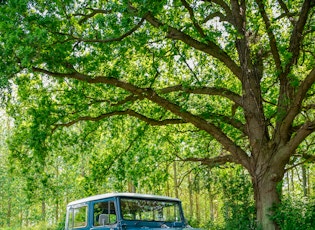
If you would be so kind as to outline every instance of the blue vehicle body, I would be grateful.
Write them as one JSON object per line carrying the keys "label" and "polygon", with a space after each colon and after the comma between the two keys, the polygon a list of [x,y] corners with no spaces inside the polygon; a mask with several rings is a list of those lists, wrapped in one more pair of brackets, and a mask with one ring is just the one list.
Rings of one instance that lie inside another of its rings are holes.
{"label": "blue vehicle body", "polygon": [[194,228],[190,227],[185,220],[180,200],[179,199],[162,196],[148,195],[132,193],[112,193],[108,194],[105,194],[93,196],[71,202],[67,206],[67,212],[65,230],[134,230],[145,229],[162,230],[166,229],[173,230],[193,230]]}

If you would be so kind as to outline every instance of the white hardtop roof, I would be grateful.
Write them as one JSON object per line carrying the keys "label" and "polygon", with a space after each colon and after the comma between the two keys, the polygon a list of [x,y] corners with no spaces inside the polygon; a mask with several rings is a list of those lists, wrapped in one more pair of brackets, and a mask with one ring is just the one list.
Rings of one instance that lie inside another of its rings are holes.
{"label": "white hardtop roof", "polygon": [[132,198],[149,199],[167,200],[170,201],[181,201],[178,199],[165,196],[151,195],[147,194],[129,193],[108,193],[104,194],[101,194],[88,197],[70,202],[68,205],[69,206],[83,203],[91,201],[114,197],[128,197]]}

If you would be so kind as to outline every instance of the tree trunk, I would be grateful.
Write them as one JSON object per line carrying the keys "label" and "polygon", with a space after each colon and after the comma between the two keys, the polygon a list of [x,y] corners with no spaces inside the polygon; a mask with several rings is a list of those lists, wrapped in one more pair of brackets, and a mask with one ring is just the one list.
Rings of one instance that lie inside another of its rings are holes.
{"label": "tree trunk", "polygon": [[55,206],[56,204],[55,213],[55,223],[57,224],[59,221],[59,201],[58,197],[56,197],[56,201]]}
{"label": "tree trunk", "polygon": [[199,223],[200,219],[200,214],[199,199],[199,193],[195,193],[195,198],[196,212],[196,219]]}
{"label": "tree trunk", "polygon": [[193,203],[193,197],[192,184],[191,179],[191,175],[190,173],[188,177],[188,181],[189,197],[189,214],[192,219],[193,216],[193,212],[194,214],[193,208],[194,210]]}
{"label": "tree trunk", "polygon": [[289,195],[291,194],[290,187],[291,186],[290,183],[290,177],[289,172],[286,173],[287,187],[287,191]]}
{"label": "tree trunk", "polygon": [[214,212],[215,205],[214,207],[214,197],[211,192],[211,186],[208,191],[209,192],[208,196],[209,198],[209,202],[210,216],[210,220],[213,221],[214,221],[215,217]]}
{"label": "tree trunk", "polygon": [[43,197],[41,204],[41,208],[42,206],[41,210],[42,214],[41,212],[41,220],[44,221],[46,220],[46,202],[44,198]]}
{"label": "tree trunk", "polygon": [[273,176],[271,173],[267,173],[261,177],[256,176],[258,177],[253,178],[254,190],[255,199],[257,214],[257,219],[259,226],[261,229],[266,230],[277,230],[280,228],[270,219],[269,215],[270,217],[273,214],[271,209],[274,205],[279,203],[280,201],[279,194],[277,191],[277,184],[278,182],[274,180]]}
{"label": "tree trunk", "polygon": [[302,183],[303,189],[303,193],[304,197],[308,197],[308,180],[307,169],[305,165],[303,165],[301,166],[302,170],[302,176],[303,182],[302,180],[303,185]]}
{"label": "tree trunk", "polygon": [[177,171],[177,165],[175,160],[173,164],[174,178],[173,176],[174,185],[175,197],[178,198],[179,198],[178,184]]}
{"label": "tree trunk", "polygon": [[8,199],[8,203],[7,218],[7,226],[10,227],[11,225],[11,220],[12,206],[12,202],[11,195]]}
{"label": "tree trunk", "polygon": [[291,186],[292,194],[294,194],[295,190],[294,175],[294,167],[291,171],[291,177],[290,178],[291,182]]}
{"label": "tree trunk", "polygon": [[133,182],[134,181],[128,180],[128,192],[135,193],[136,192],[136,188]]}

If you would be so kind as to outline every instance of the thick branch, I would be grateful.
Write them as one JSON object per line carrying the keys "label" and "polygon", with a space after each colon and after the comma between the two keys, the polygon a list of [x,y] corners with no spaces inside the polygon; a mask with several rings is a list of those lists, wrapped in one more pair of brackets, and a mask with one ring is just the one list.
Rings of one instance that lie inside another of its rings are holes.
{"label": "thick branch", "polygon": [[308,137],[311,133],[315,132],[315,121],[311,121],[313,122],[307,122],[298,129],[294,137],[285,145],[280,147],[277,151],[277,153],[272,160],[272,165],[278,165],[279,168],[280,166],[281,165],[285,165],[289,160],[291,156],[295,151],[300,144],[304,141],[306,137]]}
{"label": "thick branch", "polygon": [[161,89],[157,92],[164,94],[170,93],[173,92],[183,92],[195,94],[215,95],[221,96],[225,97],[229,99],[239,106],[243,107],[242,102],[242,97],[239,95],[227,89],[223,88],[214,87],[210,88],[211,87],[191,88],[184,87],[181,85],[175,85],[177,86],[173,86]]}
{"label": "thick branch", "polygon": [[231,18],[230,20],[231,22],[237,29],[240,35],[244,35],[245,33],[246,25],[246,6],[244,3],[244,2],[240,4],[238,0],[230,0],[231,8]]}
{"label": "thick branch", "polygon": [[276,67],[280,74],[281,71],[282,73],[281,61],[277,45],[276,39],[271,28],[271,24],[269,19],[265,10],[264,4],[262,1],[258,0],[256,0],[257,5],[258,3],[259,9],[259,10],[263,18],[268,36],[269,38],[269,43],[271,48],[271,52],[273,56],[274,62],[275,60]]}
{"label": "thick branch", "polygon": [[[180,40],[189,45],[216,58],[225,63],[228,68],[229,68],[239,79],[241,75],[241,71],[237,64],[230,58],[228,54],[212,41],[208,41],[207,44],[202,43],[196,40],[184,33],[174,28],[169,26],[168,31],[167,37],[176,40]],[[144,15],[140,22],[130,30],[122,35],[116,38],[102,39],[89,39],[76,37],[72,35],[68,35],[73,39],[84,42],[89,42],[106,43],[111,42],[120,41],[129,36],[133,33],[140,28],[144,21],[146,20],[155,27],[161,27],[165,25],[153,16],[149,11],[148,13]],[[189,11],[195,26],[200,34],[204,37],[205,36],[200,25],[196,23],[192,10],[188,4],[185,5]],[[93,17],[99,11],[95,10],[86,17]],[[183,0],[184,3],[187,2]]]}
{"label": "thick branch", "polygon": [[105,118],[111,117],[114,116],[127,115],[138,118],[138,119],[143,121],[153,126],[162,126],[172,124],[180,124],[187,123],[180,119],[167,119],[159,121],[145,116],[132,110],[128,109],[129,110],[122,111],[118,111],[106,113],[95,117],[89,116],[83,116],[69,122],[65,123],[55,124],[53,130],[54,132],[57,128],[62,127],[69,127],[81,121],[99,121]]}
{"label": "thick branch", "polygon": [[314,68],[300,85],[300,86],[292,102],[286,117],[285,118],[282,123],[281,129],[282,131],[280,132],[287,132],[291,126],[292,123],[298,113],[300,112],[301,108],[302,101],[303,101],[308,91],[312,86],[315,82],[315,68]]}
{"label": "thick branch", "polygon": [[219,128],[213,124],[202,118],[185,111],[179,106],[159,96],[156,92],[151,89],[146,88],[144,89],[131,84],[112,77],[107,77],[99,76],[93,77],[76,72],[71,73],[67,74],[51,72],[46,70],[34,67],[32,71],[40,72],[54,77],[65,78],[70,78],[91,83],[103,83],[112,85],[123,89],[137,95],[143,96],[179,117],[181,117],[184,121],[192,124],[196,127],[200,129],[205,131],[214,137],[217,141],[223,145],[225,149],[231,153],[237,162],[241,162],[248,170],[249,168],[249,159],[247,155],[243,149],[238,146]]}
{"label": "thick branch", "polygon": [[211,168],[226,164],[226,163],[230,162],[231,163],[237,163],[239,162],[235,162],[235,160],[232,155],[223,155],[219,156],[211,158],[197,158],[195,157],[185,158],[184,161],[199,162],[203,165],[206,165]]}
{"label": "thick branch", "polygon": [[[181,85],[175,85],[177,86],[173,86],[158,90],[158,93],[164,94],[174,92],[182,92],[196,94],[214,95],[218,95],[229,99],[234,102],[236,106],[241,106],[242,108],[242,97],[237,94],[227,89],[223,88],[212,88],[208,87],[196,88],[190,88],[184,87]],[[244,126],[240,121],[221,115],[210,116],[206,116],[200,115],[200,117],[207,119],[211,118],[220,119],[221,121],[233,126],[234,127],[241,131],[244,135],[248,135],[248,133]]]}
{"label": "thick branch", "polygon": [[133,102],[138,100],[142,100],[144,98],[142,97],[141,97],[133,95],[130,95],[128,96],[122,100],[116,103],[112,103],[113,106],[123,105],[129,102]]}
{"label": "thick branch", "polygon": [[313,122],[307,122],[303,125],[301,126],[299,130],[297,130],[296,134],[288,143],[289,148],[293,150],[294,149],[295,149],[299,146],[301,142],[305,140],[305,138],[315,131],[315,121],[311,121]]}
{"label": "thick branch", "polygon": [[61,73],[49,71],[41,68],[34,67],[31,69],[35,72],[43,73],[53,77],[60,78],[64,78],[75,79],[81,81],[82,81],[93,84],[99,83],[103,83],[115,86],[126,90],[133,93],[134,94],[140,96],[144,95],[146,91],[146,89],[142,89],[135,86],[129,83],[121,81],[115,78],[111,77],[105,77],[101,76],[91,77],[91,76],[80,73],[74,70],[73,72],[69,73]]}
{"label": "thick branch", "polygon": [[154,102],[178,116],[183,118],[185,121],[189,122],[201,130],[205,131],[211,135],[220,143],[224,146],[224,148],[232,154],[236,162],[241,162],[245,168],[249,169],[249,159],[247,155],[244,150],[243,150],[237,145],[218,127],[212,123],[198,116],[194,115],[189,112],[185,111],[179,106],[163,98],[158,95],[152,90],[148,88],[148,99]]}
{"label": "thick branch", "polygon": [[214,17],[218,17],[220,20],[221,21],[227,21],[227,17],[221,13],[220,12],[216,12],[211,14],[210,14],[204,19],[202,23],[206,23],[210,20],[216,18]]}
{"label": "thick branch", "polygon": [[292,54],[291,61],[287,64],[286,68],[286,72],[290,72],[291,65],[297,63],[297,61],[301,47],[303,31],[311,8],[312,7],[311,2],[313,0],[305,0],[301,10],[299,18],[295,25],[295,26],[291,35],[290,41],[290,45],[289,50]]}
{"label": "thick branch", "polygon": [[[299,18],[296,23],[290,38],[289,52],[292,54],[290,59],[285,67],[284,73],[280,77],[280,85],[279,104],[278,109],[279,113],[286,111],[288,111],[286,117],[283,118],[283,120],[279,119],[276,130],[280,131],[274,136],[278,139],[277,142],[281,141],[281,138],[288,139],[287,135],[282,137],[280,136],[284,133],[288,133],[293,121],[300,110],[302,101],[306,93],[310,86],[314,83],[315,73],[315,69],[313,69],[307,77],[301,84],[296,94],[293,87],[289,82],[288,76],[291,71],[293,65],[297,63],[303,39],[302,35],[311,7],[313,7],[310,0],[305,0],[302,7]],[[290,105],[287,101],[291,101]]]}
{"label": "thick branch", "polygon": [[[240,79],[241,79],[241,70],[239,66],[232,60],[228,54],[212,41],[207,41],[207,43],[202,43],[181,31],[176,29],[176,28],[169,26],[167,26],[168,32],[166,37],[171,39],[174,40],[179,40],[192,47],[198,50],[208,54],[216,58],[222,62]],[[148,22],[153,26],[158,28],[164,26],[161,22],[152,15],[152,13],[148,13],[145,17]]]}
{"label": "thick branch", "polygon": [[212,120],[219,121],[235,128],[241,132],[242,132],[243,135],[247,136],[249,135],[248,131],[245,127],[245,126],[240,120],[234,119],[234,118],[219,114],[220,115],[214,114],[207,114],[203,115],[203,114],[199,116],[201,117],[208,120]]}

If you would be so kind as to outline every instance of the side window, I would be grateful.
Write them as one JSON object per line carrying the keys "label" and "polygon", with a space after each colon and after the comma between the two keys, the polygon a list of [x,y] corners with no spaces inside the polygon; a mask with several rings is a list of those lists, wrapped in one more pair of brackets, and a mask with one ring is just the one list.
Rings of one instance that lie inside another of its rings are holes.
{"label": "side window", "polygon": [[101,201],[103,202],[98,202],[94,204],[94,211],[93,216],[94,214],[94,220],[93,225],[96,226],[111,225],[116,223],[116,211],[115,206],[113,201]]}
{"label": "side window", "polygon": [[78,207],[72,208],[70,209],[68,225],[69,229],[73,229],[77,228],[84,227],[87,225],[87,206],[80,206],[82,207]]}

